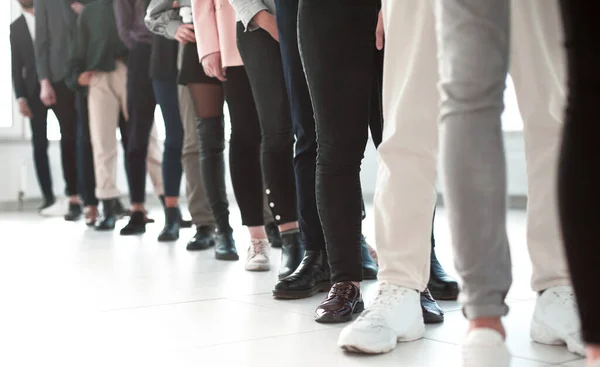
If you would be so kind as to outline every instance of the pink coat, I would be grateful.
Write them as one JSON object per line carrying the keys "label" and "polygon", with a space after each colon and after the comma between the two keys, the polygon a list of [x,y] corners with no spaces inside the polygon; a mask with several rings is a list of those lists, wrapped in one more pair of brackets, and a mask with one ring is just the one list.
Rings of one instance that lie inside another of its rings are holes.
{"label": "pink coat", "polygon": [[237,47],[236,36],[236,15],[234,10],[228,0],[191,0],[194,26],[198,52],[200,61],[206,56],[215,52],[221,52],[222,62],[223,67],[239,66],[243,65],[242,60]]}

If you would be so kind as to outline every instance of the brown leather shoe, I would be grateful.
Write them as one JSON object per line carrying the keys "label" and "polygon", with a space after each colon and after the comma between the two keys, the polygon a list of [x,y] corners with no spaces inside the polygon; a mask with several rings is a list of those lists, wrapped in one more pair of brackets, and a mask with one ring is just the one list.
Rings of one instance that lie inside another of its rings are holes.
{"label": "brown leather shoe", "polygon": [[361,313],[364,309],[364,303],[361,296],[360,289],[351,282],[340,282],[333,285],[326,300],[322,302],[315,312],[315,321],[321,323],[342,323],[352,321],[353,314]]}

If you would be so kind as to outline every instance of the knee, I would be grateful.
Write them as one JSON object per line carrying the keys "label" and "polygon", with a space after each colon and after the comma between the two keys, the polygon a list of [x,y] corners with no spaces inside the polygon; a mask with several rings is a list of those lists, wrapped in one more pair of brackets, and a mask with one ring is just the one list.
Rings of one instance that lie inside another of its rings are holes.
{"label": "knee", "polygon": [[287,150],[292,150],[294,143],[294,138],[293,134],[291,130],[281,131],[279,132],[266,134],[262,136],[262,146],[264,151],[271,152],[283,152]]}

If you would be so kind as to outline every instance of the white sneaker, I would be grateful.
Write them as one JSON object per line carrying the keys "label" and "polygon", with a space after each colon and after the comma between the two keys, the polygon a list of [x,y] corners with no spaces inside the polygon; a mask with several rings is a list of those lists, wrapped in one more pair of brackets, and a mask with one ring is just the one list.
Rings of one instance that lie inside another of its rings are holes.
{"label": "white sneaker", "polygon": [[423,338],[425,330],[419,293],[416,291],[382,282],[379,286],[379,292],[375,299],[355,321],[341,331],[338,341],[338,346],[347,351],[370,354],[380,354],[392,351],[398,342],[408,342]]}
{"label": "white sneaker", "polygon": [[69,201],[67,198],[57,198],[54,204],[40,211],[40,215],[46,217],[62,217],[67,214]]}
{"label": "white sneaker", "polygon": [[581,338],[580,322],[573,289],[571,286],[561,286],[547,289],[538,298],[531,326],[530,334],[533,341],[544,344],[553,345],[562,345],[566,344],[569,351],[580,355],[585,356],[585,346]]}
{"label": "white sneaker", "polygon": [[461,367],[509,367],[511,356],[500,333],[492,329],[485,328],[475,329],[470,331],[461,346]]}
{"label": "white sneaker", "polygon": [[245,269],[249,271],[270,271],[270,263],[269,259],[270,245],[269,241],[265,239],[252,239],[247,254],[247,259]]}

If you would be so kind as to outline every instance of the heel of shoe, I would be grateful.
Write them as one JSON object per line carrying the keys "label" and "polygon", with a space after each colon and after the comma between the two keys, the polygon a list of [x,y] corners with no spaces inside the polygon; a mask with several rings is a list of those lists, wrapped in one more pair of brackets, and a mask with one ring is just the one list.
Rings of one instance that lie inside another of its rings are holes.
{"label": "heel of shoe", "polygon": [[354,314],[358,314],[363,312],[365,308],[364,301],[362,300],[360,300],[356,305],[353,311]]}
{"label": "heel of shoe", "polygon": [[531,324],[530,335],[531,339],[535,342],[542,344],[549,345],[564,345],[565,341],[557,337],[551,329],[537,321],[533,319]]}

